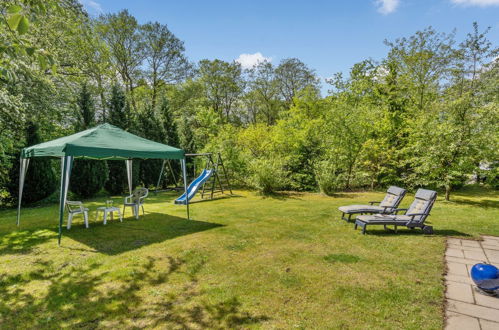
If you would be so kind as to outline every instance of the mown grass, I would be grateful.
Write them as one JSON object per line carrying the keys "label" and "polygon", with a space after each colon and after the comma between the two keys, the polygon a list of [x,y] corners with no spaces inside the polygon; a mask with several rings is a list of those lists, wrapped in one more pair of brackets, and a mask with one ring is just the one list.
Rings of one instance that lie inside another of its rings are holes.
{"label": "mown grass", "polygon": [[[353,230],[353,225],[340,220],[337,206],[380,199],[383,193],[344,193],[335,197],[292,193],[264,198],[252,192],[236,191],[236,197],[192,204],[192,221],[185,220],[185,208],[171,204],[176,194],[162,193],[148,199],[145,215],[137,221],[128,215],[124,222],[111,221],[105,226],[91,214],[90,229],[85,229],[81,218],[76,219],[70,232],[65,229],[61,247],[57,246],[57,205],[24,209],[20,229],[15,228],[15,210],[0,211],[0,328],[7,328],[231,328],[348,328],[437,329],[443,326],[443,257],[446,236],[462,236],[477,238],[480,233],[499,235],[499,197],[497,192],[475,188],[455,194],[452,202],[437,201],[429,221],[434,226],[435,235],[427,236],[418,231],[400,230],[397,234],[369,228],[368,236]],[[85,202],[92,210],[104,203],[104,199]],[[402,205],[407,206],[414,195],[408,195]]]}

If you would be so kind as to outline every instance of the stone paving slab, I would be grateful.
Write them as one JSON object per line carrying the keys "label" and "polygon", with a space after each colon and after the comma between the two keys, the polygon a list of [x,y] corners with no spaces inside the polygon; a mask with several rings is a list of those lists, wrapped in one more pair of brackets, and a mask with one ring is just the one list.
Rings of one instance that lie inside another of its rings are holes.
{"label": "stone paving slab", "polygon": [[452,281],[447,281],[446,298],[473,304],[475,301],[473,294],[472,288],[470,284],[461,283]]}
{"label": "stone paving slab", "polygon": [[479,322],[481,326],[481,330],[498,330],[498,324],[495,322],[488,321],[481,319]]}
{"label": "stone paving slab", "polygon": [[446,260],[451,261],[458,263],[461,263],[467,265],[471,265],[471,266],[477,263],[483,262],[483,260],[478,260],[462,258],[448,256],[447,255]]}
{"label": "stone paving slab", "polygon": [[455,300],[447,299],[448,307],[449,311],[482,319],[499,323],[499,310],[474,304],[464,302]]}
{"label": "stone paving slab", "polygon": [[446,313],[446,321],[447,319],[446,329],[462,329],[477,330],[481,330],[480,321],[476,318],[461,314],[448,311]]}
{"label": "stone paving slab", "polygon": [[445,256],[447,272],[445,278],[446,291],[445,296],[447,300],[446,309],[446,320],[445,329],[460,329],[499,330],[499,298],[486,295],[477,290],[470,276],[471,269],[474,264],[482,262],[499,265],[499,237],[489,236],[483,236],[483,241],[478,241],[452,238],[448,238]]}

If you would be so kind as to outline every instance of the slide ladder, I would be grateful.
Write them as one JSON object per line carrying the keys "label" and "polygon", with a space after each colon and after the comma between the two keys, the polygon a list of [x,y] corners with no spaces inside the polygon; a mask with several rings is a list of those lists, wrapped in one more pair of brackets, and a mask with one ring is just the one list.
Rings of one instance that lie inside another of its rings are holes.
{"label": "slide ladder", "polygon": [[203,188],[201,194],[201,198],[204,199],[205,195],[209,195],[209,199],[213,199],[215,194],[219,193],[223,194],[228,190],[232,196],[232,190],[225,167],[223,163],[222,158],[220,153],[218,153],[216,164],[213,160],[211,153],[208,159],[214,170],[214,174],[203,184]]}

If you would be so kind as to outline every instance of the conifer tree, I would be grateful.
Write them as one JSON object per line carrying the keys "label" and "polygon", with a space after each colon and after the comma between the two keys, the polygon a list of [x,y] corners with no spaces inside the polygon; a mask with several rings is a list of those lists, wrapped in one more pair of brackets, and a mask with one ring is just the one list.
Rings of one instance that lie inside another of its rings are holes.
{"label": "conifer tree", "polygon": [[[163,98],[160,105],[159,112],[161,116],[165,138],[164,136],[164,143],[173,147],[180,148],[180,144],[177,126],[176,122],[174,118],[170,103],[167,98]],[[179,180],[180,176],[181,176],[180,165],[178,161],[171,161],[170,163],[173,174],[165,170],[167,174],[164,177],[163,183],[165,186],[169,184],[175,184],[174,179]]]}
{"label": "conifer tree", "polygon": [[[125,94],[122,89],[118,84],[114,84],[111,90],[111,94],[108,105],[108,123],[109,123],[127,131],[130,130],[131,122],[130,108],[126,100]],[[121,160],[108,160],[109,176],[105,184],[105,187],[108,192],[112,194],[120,194],[128,190],[126,167],[125,162]],[[137,180],[138,172],[134,162],[133,166],[134,170],[134,184]]]}
{"label": "conifer tree", "polygon": [[[55,192],[58,185],[58,181],[55,172],[53,168],[51,159],[44,157],[35,157],[30,160],[28,170],[26,174],[23,193],[23,204],[30,204],[41,200],[49,196]],[[27,123],[26,130],[26,146],[31,146],[42,142],[40,136],[39,127],[37,123],[31,121]],[[11,184],[8,186],[11,196],[18,197],[19,163],[17,160],[11,170],[11,177],[17,178],[17,180],[11,180]]]}
{"label": "conifer tree", "polygon": [[[86,198],[93,196],[103,188],[108,176],[108,169],[107,162],[103,160],[75,159],[71,175],[70,186],[70,190],[80,196]],[[78,132],[92,127],[95,125],[95,110],[92,96],[87,85],[83,84],[77,100],[78,109],[77,110],[78,120],[75,126]]]}
{"label": "conifer tree", "polygon": [[[147,139],[161,143],[163,143],[165,138],[165,133],[160,118],[159,118],[151,105],[146,105],[142,112],[139,115],[138,126],[139,124],[139,135]],[[157,184],[157,181],[160,173],[163,160],[153,159],[140,160],[140,181],[147,187]]]}

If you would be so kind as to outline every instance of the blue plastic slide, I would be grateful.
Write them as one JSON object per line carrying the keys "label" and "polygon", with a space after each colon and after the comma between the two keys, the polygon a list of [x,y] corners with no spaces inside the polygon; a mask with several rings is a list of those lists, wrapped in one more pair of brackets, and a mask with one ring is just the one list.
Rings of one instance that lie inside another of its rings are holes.
{"label": "blue plastic slide", "polygon": [[[189,201],[192,199],[199,189],[211,176],[213,174],[213,170],[208,170],[204,169],[202,173],[188,186],[187,191],[187,197]],[[186,193],[185,193],[175,200],[175,204],[181,204],[185,205],[186,203]]]}

